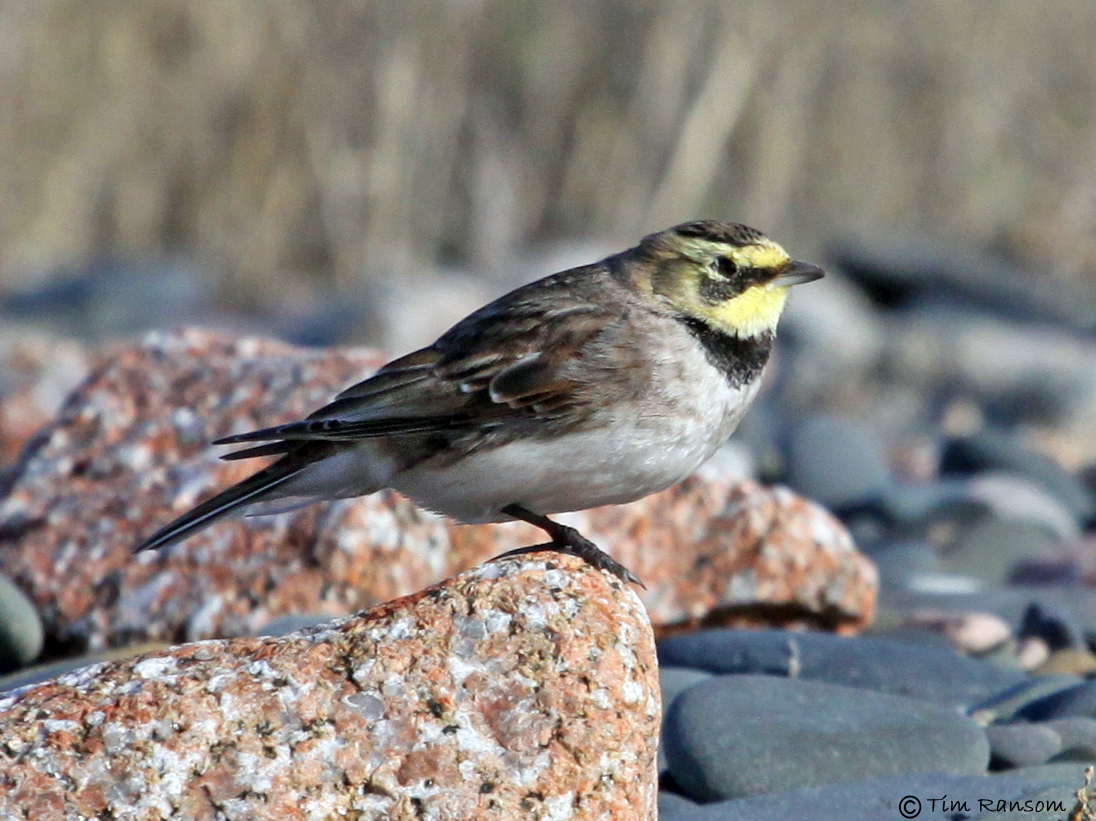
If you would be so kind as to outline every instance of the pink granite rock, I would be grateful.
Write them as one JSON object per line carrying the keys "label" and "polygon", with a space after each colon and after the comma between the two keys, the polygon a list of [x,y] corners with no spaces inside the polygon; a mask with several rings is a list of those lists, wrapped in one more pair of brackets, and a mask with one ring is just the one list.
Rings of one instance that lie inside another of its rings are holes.
{"label": "pink granite rock", "polygon": [[[139,344],[117,349],[70,398],[58,417],[34,440],[8,495],[0,504],[0,564],[35,600],[55,641],[91,649],[149,639],[174,641],[250,633],[273,616],[298,610],[320,610],[338,616],[418,589],[445,576],[445,524],[386,494],[329,507],[316,507],[290,515],[230,522],[191,541],[184,549],[134,558],[131,551],[141,536],[206,495],[248,474],[255,466],[221,461],[208,440],[268,422],[299,418],[330,399],[336,387],[364,377],[384,361],[375,351],[324,352],[294,348],[283,343],[198,331],[150,334]],[[352,531],[338,527],[343,516],[369,525]],[[316,534],[334,519],[327,539]]]}
{"label": "pink granite rock", "polygon": [[[222,333],[188,331],[150,334],[139,344],[118,347],[68,401],[59,416],[33,441],[7,498],[0,500],[0,565],[35,599],[53,642],[79,650],[153,640],[178,642],[209,637],[253,634],[274,618],[297,611],[339,616],[413,591],[514,547],[542,540],[542,532],[521,523],[472,527],[447,524],[391,491],[268,517],[221,522],[164,553],[131,555],[134,544],[196,502],[257,469],[255,464],[221,461],[210,439],[302,417],[386,361],[380,353],[364,350],[317,351]],[[715,462],[679,486],[629,505],[561,515],[640,575],[649,588],[645,598],[657,623],[671,626],[711,624],[805,625],[851,632],[871,622],[877,585],[873,565],[855,550],[845,529],[822,509],[785,491],[735,483]]]}
{"label": "pink granite rock", "polygon": [[[879,579],[874,564],[857,550],[845,526],[824,508],[783,487],[767,488],[751,481],[741,482],[723,474],[714,462],[677,486],[628,505],[605,507],[555,517],[579,529],[639,576],[648,589],[640,592],[660,635],[703,626],[814,627],[851,635],[868,625],[874,616]],[[532,536],[527,531],[491,540],[491,550],[513,549]]]}
{"label": "pink granite rock", "polygon": [[76,341],[30,332],[24,329],[13,329],[11,334],[0,334],[0,469],[14,464],[19,454],[33,434],[53,419],[66,396],[83,380],[91,366],[89,353]]}
{"label": "pink granite rock", "polygon": [[660,704],[653,636],[643,606],[633,590],[575,558],[536,553],[485,564],[422,592],[332,624],[276,639],[210,640],[96,666],[0,698],[0,817],[46,820],[81,817],[157,818],[360,819],[655,819],[656,757]]}

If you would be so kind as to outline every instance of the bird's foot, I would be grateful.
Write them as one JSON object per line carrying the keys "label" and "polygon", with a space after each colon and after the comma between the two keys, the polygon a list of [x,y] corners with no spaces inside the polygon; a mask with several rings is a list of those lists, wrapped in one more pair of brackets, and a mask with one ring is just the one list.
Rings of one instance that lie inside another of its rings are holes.
{"label": "bird's foot", "polygon": [[[613,559],[575,529],[529,511],[518,505],[510,505],[501,510],[505,514],[527,522],[543,529],[552,539],[551,546],[560,552],[578,557],[597,569],[605,570],[627,583],[633,583],[646,589],[641,580],[627,568]],[[519,548],[505,553],[499,557],[521,555],[544,549],[543,545],[536,545]]]}

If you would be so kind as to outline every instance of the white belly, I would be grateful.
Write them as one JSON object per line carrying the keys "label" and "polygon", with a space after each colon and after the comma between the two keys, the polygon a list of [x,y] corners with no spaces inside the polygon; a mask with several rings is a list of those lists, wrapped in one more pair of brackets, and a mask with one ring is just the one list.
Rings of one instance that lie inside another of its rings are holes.
{"label": "white belly", "polygon": [[[746,396],[736,390],[732,397],[725,382],[715,396],[698,391],[697,404],[717,402],[718,413],[684,414],[678,419],[657,418],[639,419],[616,424],[611,432],[604,430],[580,432],[548,441],[518,441],[495,449],[471,454],[455,463],[437,468],[428,461],[392,477],[389,484],[421,505],[467,523],[505,520],[499,510],[509,504],[518,504],[536,513],[547,514],[629,502],[663,489],[687,477],[719,448],[737,423],[757,387]],[[728,407],[738,410],[724,414]]]}

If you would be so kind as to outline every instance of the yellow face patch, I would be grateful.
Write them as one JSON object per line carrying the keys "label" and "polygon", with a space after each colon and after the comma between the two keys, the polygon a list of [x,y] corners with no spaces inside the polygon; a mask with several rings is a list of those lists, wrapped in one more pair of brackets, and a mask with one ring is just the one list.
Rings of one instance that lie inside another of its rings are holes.
{"label": "yellow face patch", "polygon": [[[781,246],[763,237],[741,246],[670,233],[654,250],[646,276],[637,280],[637,285],[667,299],[686,316],[701,320],[716,330],[729,335],[746,338],[774,331],[787,299],[787,286],[772,285],[772,280],[790,264],[790,257]],[[738,271],[724,272],[720,263],[721,258],[731,259]],[[734,296],[728,296],[750,280],[762,280]]]}
{"label": "yellow face patch", "polygon": [[698,311],[709,324],[725,333],[741,337],[748,337],[775,330],[778,321],[787,299],[787,287],[764,285],[755,285],[733,298],[717,304],[705,306]]}

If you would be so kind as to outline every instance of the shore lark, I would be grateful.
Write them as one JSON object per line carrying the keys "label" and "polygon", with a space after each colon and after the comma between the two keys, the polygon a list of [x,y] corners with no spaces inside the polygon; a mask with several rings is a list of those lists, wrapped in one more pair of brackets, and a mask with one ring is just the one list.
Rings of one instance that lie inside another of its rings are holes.
{"label": "shore lark", "polygon": [[791,259],[782,247],[748,226],[697,220],[646,237],[636,246],[597,263],[560,272],[514,290],[466,317],[430,346],[394,360],[302,421],[219,439],[214,444],[262,443],[223,456],[227,459],[280,455],[274,463],[194,508],[144,541],[136,550],[155,549],[180,541],[229,513],[305,501],[353,497],[392,487],[426,508],[468,524],[522,519],[543,529],[559,549],[581,555],[629,581],[637,579],[574,530],[547,518],[547,514],[629,502],[663,489],[687,477],[725,442],[757,394],[789,286],[821,278],[821,268]]}

